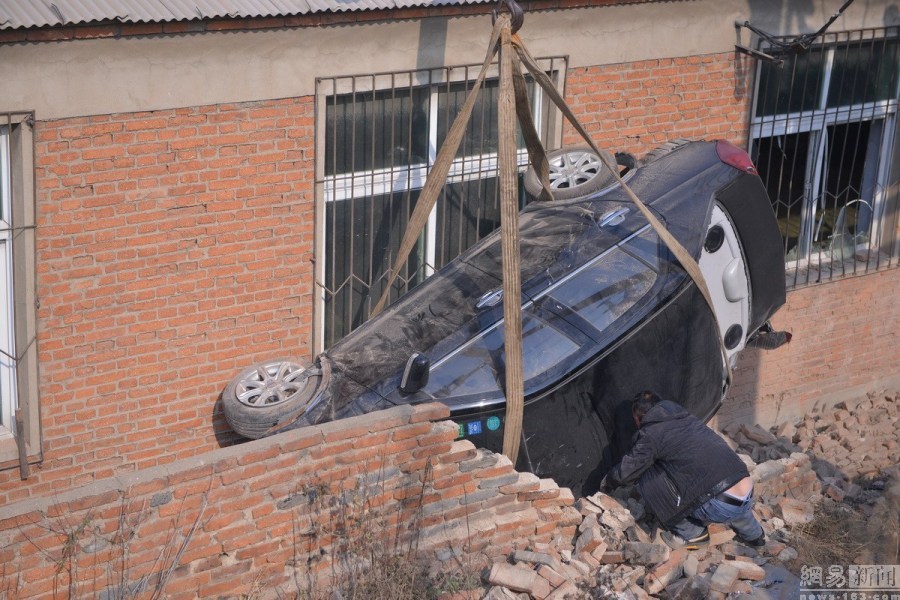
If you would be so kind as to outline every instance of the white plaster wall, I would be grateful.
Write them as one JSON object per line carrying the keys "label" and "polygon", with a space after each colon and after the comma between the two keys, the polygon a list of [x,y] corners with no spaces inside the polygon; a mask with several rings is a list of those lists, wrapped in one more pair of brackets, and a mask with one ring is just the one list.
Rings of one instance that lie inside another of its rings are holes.
{"label": "white plaster wall", "polygon": [[[405,70],[427,67],[481,63],[491,28],[489,16],[387,22],[299,29],[18,44],[0,46],[0,110],[36,110],[38,120],[309,95],[314,93],[316,77]],[[776,34],[816,31],[843,2],[839,0],[679,0],[670,2],[527,13],[521,35],[534,56],[568,55],[570,68],[647,59],[715,53],[731,50],[736,40],[735,20],[747,20]],[[833,31],[900,24],[899,0],[857,0],[832,27]],[[749,43],[749,32],[743,31],[743,43]]]}

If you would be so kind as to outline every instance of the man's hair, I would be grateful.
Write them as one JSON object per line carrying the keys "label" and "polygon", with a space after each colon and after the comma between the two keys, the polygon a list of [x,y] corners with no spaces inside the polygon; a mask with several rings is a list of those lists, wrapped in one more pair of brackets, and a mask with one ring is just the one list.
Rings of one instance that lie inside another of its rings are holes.
{"label": "man's hair", "polygon": [[654,391],[646,390],[637,394],[633,397],[631,402],[632,406],[632,415],[640,421],[649,410],[656,404],[662,400]]}

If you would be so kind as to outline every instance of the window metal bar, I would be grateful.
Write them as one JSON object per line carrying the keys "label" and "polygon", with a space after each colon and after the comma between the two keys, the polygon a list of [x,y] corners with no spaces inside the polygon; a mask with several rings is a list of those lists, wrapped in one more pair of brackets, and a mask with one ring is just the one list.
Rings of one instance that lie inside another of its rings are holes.
{"label": "window metal bar", "polygon": [[[328,134],[321,136],[325,149],[316,156],[325,161],[325,168],[318,168],[317,191],[324,194],[317,205],[322,214],[317,252],[321,267],[317,268],[315,285],[322,293],[316,295],[318,331],[322,334],[314,343],[326,349],[361,323],[371,306],[372,294],[383,285],[382,261],[393,258],[395,230],[407,222],[417,191],[423,184],[435,158],[439,132],[445,130],[455,113],[458,98],[470,89],[471,66],[317,79],[317,94],[326,96],[318,106],[324,109]],[[482,123],[470,125],[458,158],[454,162],[440,208],[434,211],[414,258],[401,267],[400,280],[391,293],[394,299],[479,238],[496,202],[496,187],[490,179],[496,170],[496,155],[483,140],[492,130],[489,96],[483,98],[479,113]],[[392,151],[406,140],[404,155]]]}
{"label": "window metal bar", "polygon": [[[375,247],[377,237],[374,220],[374,212],[371,201],[363,204],[364,216],[366,223],[368,235],[363,238],[362,242],[366,248],[366,256],[362,258],[365,263],[364,279],[373,283]],[[374,75],[371,80],[371,114],[368,122],[372,125],[368,128],[371,138],[369,152],[370,165],[374,168],[376,156],[376,147],[378,139],[377,132],[378,115],[379,109]],[[366,313],[371,308],[372,286],[366,288],[360,310],[365,307]],[[374,196],[374,183],[373,180],[370,184],[369,197]],[[391,103],[389,119],[393,120],[393,105]]]}
{"label": "window metal bar", "polygon": [[[896,265],[900,246],[895,227],[900,218],[891,178],[896,176],[893,157],[900,86],[897,58],[898,27],[889,27],[825,34],[802,56],[787,57],[790,72],[780,75],[766,64],[757,66],[757,86],[751,109],[750,145],[767,188],[773,196],[773,208],[783,229],[783,248],[786,259],[791,250],[788,287],[812,284],[846,276],[859,275]],[[791,246],[791,231],[799,233],[795,258]],[[802,179],[807,183],[800,194],[792,187]]]}
{"label": "window metal bar", "polygon": [[[879,163],[876,170],[875,179],[872,185],[872,202],[870,220],[868,227],[868,243],[866,249],[866,271],[880,269],[882,260],[881,244],[882,220],[881,215],[884,211],[884,203],[886,199],[881,182],[885,181],[889,175],[890,161],[886,159],[891,156],[891,150],[887,142],[892,138],[894,118],[882,118],[881,122],[879,139],[877,145],[879,149]],[[886,73],[889,77],[889,89],[891,80],[895,80],[894,87],[895,98],[898,93],[896,82],[896,69],[887,73],[887,63],[888,49],[893,46],[889,39],[880,40],[881,52],[879,63],[879,69],[876,75],[876,81],[881,81]],[[873,247],[875,250],[873,258]]]}
{"label": "window metal bar", "polygon": [[[852,147],[852,157],[849,167],[850,175],[854,177],[868,147],[868,136],[873,134],[873,121],[866,121],[867,133],[862,156],[860,156],[863,128],[862,122],[855,128],[855,142]],[[863,164],[863,170],[859,170],[859,182],[855,194],[850,193],[842,199],[843,205],[840,209],[838,207],[838,197],[835,198],[835,222],[832,227],[832,236],[843,235],[842,231],[835,231],[836,227],[841,224],[837,222],[840,210],[844,210],[844,227],[848,226],[847,221],[851,215],[847,212],[848,202],[853,201],[855,196],[862,200],[865,174]],[[840,246],[841,259],[840,263],[842,274],[846,275],[848,270],[847,259],[851,261],[849,269],[854,276],[859,271],[856,259],[856,242],[857,236],[855,232],[858,225],[859,207],[857,204],[856,221],[853,226],[854,232],[852,238],[851,254],[848,258],[844,256],[846,245],[841,238]],[[854,93],[859,96],[859,89],[860,69],[854,69],[853,84]],[[842,154],[845,155],[848,149],[849,136],[844,136]],[[864,41],[861,36],[858,42],[858,51],[862,54]],[[839,182],[845,168],[845,164],[842,160],[839,169]],[[867,267],[862,270],[863,274],[868,271]],[[864,99],[866,95],[862,94],[860,99]],[[853,185],[854,181],[850,181],[848,185]]]}

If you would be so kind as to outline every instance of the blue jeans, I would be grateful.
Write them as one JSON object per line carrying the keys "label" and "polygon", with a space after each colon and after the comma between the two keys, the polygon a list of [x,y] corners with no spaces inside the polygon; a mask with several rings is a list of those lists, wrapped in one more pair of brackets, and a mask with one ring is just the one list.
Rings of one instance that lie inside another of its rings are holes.
{"label": "blue jeans", "polygon": [[726,523],[744,540],[755,540],[764,534],[763,529],[753,514],[752,509],[752,493],[739,507],[723,501],[716,497],[709,499],[692,512],[690,516],[674,524],[670,529],[673,533],[686,540],[694,538],[702,534],[709,523]]}

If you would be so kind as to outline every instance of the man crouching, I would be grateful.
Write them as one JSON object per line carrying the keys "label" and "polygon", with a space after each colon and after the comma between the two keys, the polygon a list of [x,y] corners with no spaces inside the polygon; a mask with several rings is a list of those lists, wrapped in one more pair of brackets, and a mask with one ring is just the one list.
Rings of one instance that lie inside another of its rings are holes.
{"label": "man crouching", "polygon": [[635,482],[646,506],[667,530],[660,535],[671,548],[697,548],[709,543],[708,523],[726,523],[735,531],[737,540],[748,545],[758,547],[765,543],[764,531],[752,512],[753,486],[747,467],[730,447],[713,431],[679,405],[661,398],[653,391],[644,391],[632,398],[632,414],[637,430],[632,441],[632,448],[602,481],[601,491]]}

